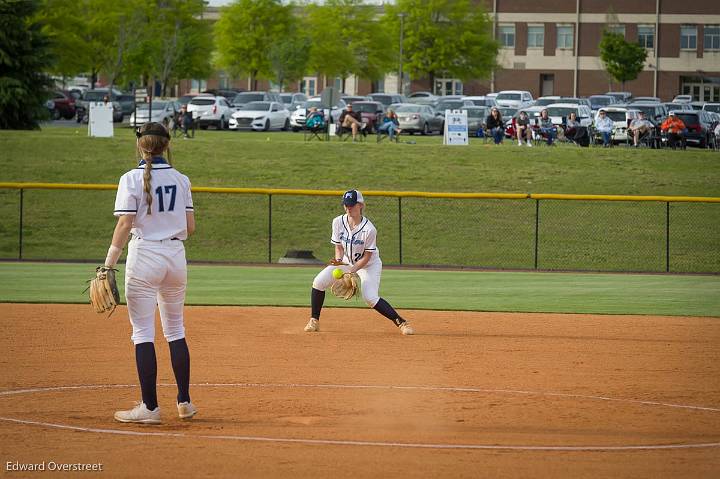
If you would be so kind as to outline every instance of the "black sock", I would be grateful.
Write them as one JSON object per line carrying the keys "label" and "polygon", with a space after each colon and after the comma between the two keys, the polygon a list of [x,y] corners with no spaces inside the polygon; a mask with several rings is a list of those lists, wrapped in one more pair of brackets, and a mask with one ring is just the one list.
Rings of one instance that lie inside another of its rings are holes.
{"label": "black sock", "polygon": [[325,291],[321,291],[314,288],[312,288],[311,293],[311,317],[319,320],[321,311],[323,306],[325,295]]}
{"label": "black sock", "polygon": [[157,378],[157,363],[154,345],[155,344],[151,342],[135,344],[136,363],[141,389],[142,399],[148,409],[153,410],[158,407],[157,398],[156,386]]}
{"label": "black sock", "polygon": [[382,298],[380,298],[374,307],[374,309],[384,316],[391,320],[397,326],[399,326],[406,322],[404,321],[389,303]]}
{"label": "black sock", "polygon": [[189,350],[185,338],[169,342],[171,361],[178,389],[177,403],[190,402],[189,389],[190,367],[190,359]]}

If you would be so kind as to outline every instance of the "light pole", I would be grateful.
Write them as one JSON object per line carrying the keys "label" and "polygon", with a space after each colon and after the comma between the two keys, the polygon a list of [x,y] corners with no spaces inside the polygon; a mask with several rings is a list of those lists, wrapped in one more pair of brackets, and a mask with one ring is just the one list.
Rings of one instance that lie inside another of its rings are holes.
{"label": "light pole", "polygon": [[397,15],[400,19],[400,34],[399,63],[398,80],[399,84],[398,93],[404,94],[403,68],[403,48],[404,38],[403,40],[404,32],[404,19],[407,14],[402,12]]}

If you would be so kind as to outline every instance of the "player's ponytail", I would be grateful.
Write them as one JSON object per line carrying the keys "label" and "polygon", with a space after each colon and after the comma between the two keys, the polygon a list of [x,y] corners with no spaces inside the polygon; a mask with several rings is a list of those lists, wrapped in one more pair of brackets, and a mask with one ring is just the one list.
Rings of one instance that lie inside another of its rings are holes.
{"label": "player's ponytail", "polygon": [[[140,156],[145,162],[143,178],[143,185],[148,205],[146,213],[150,216],[153,199],[151,188],[152,157],[162,155],[167,149],[167,161],[171,164],[169,144],[169,135],[164,125],[160,123],[153,122],[142,125],[138,130],[137,150]],[[143,133],[152,131],[152,133],[143,135]],[[156,132],[165,134],[154,134]]]}

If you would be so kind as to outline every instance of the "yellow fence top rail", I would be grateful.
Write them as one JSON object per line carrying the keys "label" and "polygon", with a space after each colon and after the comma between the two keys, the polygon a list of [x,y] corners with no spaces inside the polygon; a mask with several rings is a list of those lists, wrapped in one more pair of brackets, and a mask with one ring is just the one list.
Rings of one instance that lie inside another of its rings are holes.
{"label": "yellow fence top rail", "polygon": [[[720,203],[720,197],[659,196],[605,195],[544,194],[538,193],[465,193],[402,191],[381,191],[363,191],[363,196],[434,198],[457,199],[515,199],[558,200],[609,201],[644,201],[667,202],[693,202]],[[194,186],[191,191],[198,192],[236,194],[293,195],[310,196],[340,196],[345,192],[340,190],[281,189],[273,188],[242,188],[220,187],[200,187]],[[75,190],[117,190],[117,184],[79,184],[45,183],[0,182],[0,189],[52,189]]]}

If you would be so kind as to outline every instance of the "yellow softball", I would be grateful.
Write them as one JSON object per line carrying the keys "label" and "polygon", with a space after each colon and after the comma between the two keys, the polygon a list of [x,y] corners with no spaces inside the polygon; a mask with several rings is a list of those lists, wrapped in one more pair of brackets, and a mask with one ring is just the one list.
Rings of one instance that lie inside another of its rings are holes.
{"label": "yellow softball", "polygon": [[343,274],[344,274],[342,270],[338,268],[337,268],[333,270],[332,274],[335,279],[339,279],[342,278]]}

